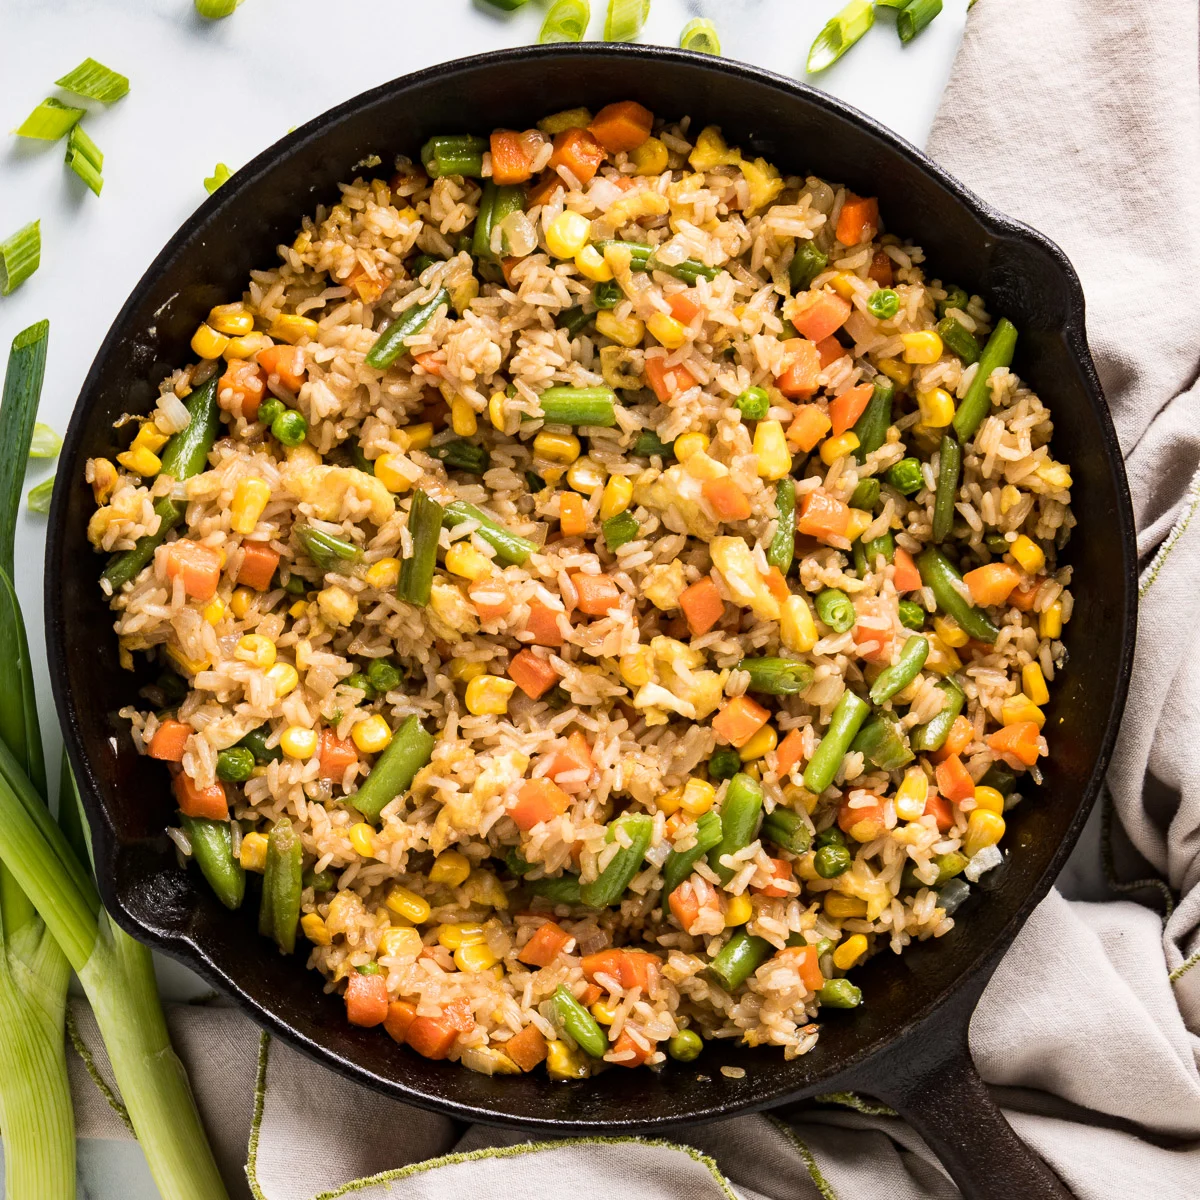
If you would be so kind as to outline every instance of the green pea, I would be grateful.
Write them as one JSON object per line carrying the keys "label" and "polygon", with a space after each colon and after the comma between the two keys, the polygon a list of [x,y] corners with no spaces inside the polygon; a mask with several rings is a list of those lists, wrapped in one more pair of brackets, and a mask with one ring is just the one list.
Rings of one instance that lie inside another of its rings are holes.
{"label": "green pea", "polygon": [[295,410],[289,409],[277,416],[271,423],[271,433],[281,444],[287,447],[294,447],[299,445],[305,440],[308,430],[308,422],[302,414]]}
{"label": "green pea", "polygon": [[343,681],[345,685],[364,691],[364,701],[370,701],[376,698],[376,691],[367,675],[361,672],[355,672]]}
{"label": "green pea", "polygon": [[818,998],[822,1006],[834,1008],[850,1009],[858,1006],[862,1000],[861,990],[847,979],[843,978],[827,980],[818,993]]}
{"label": "green pea", "polygon": [[388,659],[374,659],[367,668],[367,676],[372,686],[378,693],[382,694],[395,689],[400,685],[402,678],[401,672]]}
{"label": "green pea", "polygon": [[256,763],[261,765],[273,761],[277,761],[283,759],[283,753],[278,745],[268,748],[265,744],[272,732],[269,724],[264,724],[244,736],[237,745],[250,750],[254,756]]}
{"label": "green pea", "polygon": [[732,778],[741,770],[741,759],[737,751],[729,747],[718,747],[711,756],[708,765],[709,780],[718,781]]}
{"label": "green pea", "polygon": [[818,875],[826,879],[836,878],[851,867],[851,856],[849,850],[843,845],[831,845],[824,846],[818,850],[814,856],[814,867]]}
{"label": "green pea", "polygon": [[906,496],[916,494],[924,485],[924,478],[920,460],[914,457],[907,457],[892,466],[887,473],[887,481],[897,490]]}
{"label": "green pea", "polygon": [[370,962],[356,967],[358,974],[371,976],[381,974],[381,970],[378,964],[374,962]]}
{"label": "green pea", "polygon": [[899,297],[897,292],[891,289],[877,289],[868,297],[867,304],[868,311],[878,319],[887,320],[895,316],[899,309]]}
{"label": "green pea", "polygon": [[735,399],[735,404],[742,416],[749,420],[761,420],[766,418],[770,405],[769,396],[765,389],[755,386],[745,390]]}
{"label": "green pea", "polygon": [[696,1060],[703,1048],[702,1038],[690,1029],[682,1029],[668,1041],[667,1051],[670,1057],[680,1062],[690,1062]]}
{"label": "green pea", "polygon": [[924,628],[926,617],[926,612],[920,604],[910,600],[901,600],[898,604],[899,616],[901,623],[905,628],[916,631],[920,631]]}
{"label": "green pea", "polygon": [[614,280],[597,283],[593,289],[593,300],[598,309],[612,309],[619,303],[623,296],[621,285]]}
{"label": "green pea", "polygon": [[266,426],[270,426],[276,418],[286,412],[286,405],[279,399],[273,397],[261,403],[257,413],[257,420]]}
{"label": "green pea", "polygon": [[250,778],[256,764],[254,754],[249,748],[235,746],[218,752],[216,766],[216,774],[218,779],[225,782],[241,783]]}

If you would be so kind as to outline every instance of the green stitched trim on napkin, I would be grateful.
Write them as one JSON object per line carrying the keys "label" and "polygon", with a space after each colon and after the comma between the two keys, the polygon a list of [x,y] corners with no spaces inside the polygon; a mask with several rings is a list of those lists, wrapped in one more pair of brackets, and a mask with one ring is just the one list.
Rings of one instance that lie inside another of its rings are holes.
{"label": "green stitched trim on napkin", "polygon": [[1200,505],[1200,470],[1193,477],[1186,494],[1186,506],[1149,566],[1139,586],[1139,598],[1144,598],[1155,581],[1172,550],[1187,530],[1194,515]]}
{"label": "green stitched trim on napkin", "polygon": [[850,1108],[864,1115],[894,1117],[899,1115],[895,1110],[886,1105],[869,1101],[852,1092],[838,1092],[818,1095],[812,1098],[820,1103],[837,1105]]}
{"label": "green stitched trim on napkin", "polygon": [[793,1129],[784,1122],[768,1113],[765,1118],[780,1131],[799,1153],[809,1173],[813,1183],[824,1200],[838,1200],[837,1194],[825,1178],[812,1151]]}
{"label": "green stitched trim on napkin", "polygon": [[1200,961],[1200,951],[1197,951],[1187,960],[1169,974],[1168,978],[1170,983],[1175,983],[1181,978],[1194,966]]}
{"label": "green stitched trim on napkin", "polygon": [[65,1015],[65,1027],[73,1047],[82,1061],[89,1076],[105,1100],[131,1135],[136,1136],[127,1108],[105,1081],[95,1063],[94,1057],[79,1031],[69,1006]]}

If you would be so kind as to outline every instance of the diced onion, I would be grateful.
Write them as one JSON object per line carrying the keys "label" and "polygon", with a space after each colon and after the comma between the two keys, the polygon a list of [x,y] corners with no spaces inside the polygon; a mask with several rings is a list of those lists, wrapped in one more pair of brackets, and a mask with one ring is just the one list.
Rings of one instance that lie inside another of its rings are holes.
{"label": "diced onion", "polygon": [[984,873],[1003,863],[1003,854],[997,846],[993,845],[980,849],[971,859],[963,872],[966,878],[972,882],[976,882]]}

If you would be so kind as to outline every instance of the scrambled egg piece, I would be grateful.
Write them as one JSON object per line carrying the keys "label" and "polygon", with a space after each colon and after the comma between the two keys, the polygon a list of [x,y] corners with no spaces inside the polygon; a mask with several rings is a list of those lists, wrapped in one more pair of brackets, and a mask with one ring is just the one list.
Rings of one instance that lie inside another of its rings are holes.
{"label": "scrambled egg piece", "polygon": [[771,593],[764,580],[757,571],[750,548],[742,538],[726,536],[713,539],[709,547],[714,564],[729,588],[734,602],[750,609],[761,619],[778,621],[780,616],[780,604]]}
{"label": "scrambled egg piece", "polygon": [[395,511],[394,500],[382,481],[356,468],[325,465],[288,465],[282,471],[283,488],[299,501],[310,505],[315,516],[322,520],[335,521],[342,519],[343,507],[349,493],[353,490],[355,497],[370,502],[370,520],[377,525],[383,525]]}

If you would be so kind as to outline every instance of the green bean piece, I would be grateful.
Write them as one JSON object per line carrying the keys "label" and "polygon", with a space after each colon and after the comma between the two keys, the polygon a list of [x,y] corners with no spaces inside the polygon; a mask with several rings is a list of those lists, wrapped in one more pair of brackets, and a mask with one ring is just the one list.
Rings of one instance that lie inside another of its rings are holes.
{"label": "green bean piece", "polygon": [[536,868],[526,860],[517,847],[510,847],[504,857],[504,861],[509,871],[519,877],[529,873]]}
{"label": "green bean piece", "polygon": [[638,435],[631,452],[636,456],[645,457],[659,457],[665,460],[673,457],[673,443],[663,443],[655,431],[645,430]]}
{"label": "green bean piece", "polygon": [[508,216],[525,208],[525,192],[522,187],[511,185],[498,185],[489,180],[484,186],[475,223],[471,249],[474,258],[493,263],[498,262],[500,256],[491,249],[492,231]]}
{"label": "green bean piece", "polygon": [[545,877],[528,883],[532,893],[554,904],[577,905],[581,904],[581,888],[578,876],[568,873],[555,877]]}
{"label": "green bean piece", "polygon": [[721,268],[708,266],[695,260],[688,260],[675,264],[664,264],[655,257],[651,247],[640,243],[614,240],[595,243],[602,255],[608,246],[618,246],[629,251],[631,255],[630,269],[635,272],[660,271],[694,285],[701,277],[712,282],[721,272]]}
{"label": "green bean piece", "polygon": [[[859,445],[853,453],[859,464],[864,463],[868,454],[875,452],[885,444],[888,430],[892,422],[892,411],[895,386],[886,377],[880,376],[874,380],[872,396],[852,430],[859,439]],[[876,479],[860,481],[859,488],[868,483],[873,483],[877,501],[879,485]],[[852,496],[852,506],[866,508],[874,506],[853,504]]]}
{"label": "green bean piece", "polygon": [[914,457],[906,457],[889,468],[886,478],[889,484],[904,495],[909,496],[921,490],[924,485],[924,479],[920,460]]}
{"label": "green bean piece", "polygon": [[556,322],[557,327],[567,330],[569,338],[577,336],[588,324],[594,320],[595,314],[587,311],[580,305],[563,310],[557,315]]}
{"label": "green bean piece", "polygon": [[618,547],[634,540],[639,536],[640,528],[637,519],[627,510],[602,522],[601,528],[608,548],[615,551]]}
{"label": "green bean piece", "polygon": [[802,854],[810,848],[812,840],[812,830],[806,821],[797,813],[787,808],[777,807],[764,818],[761,831],[762,838],[772,842],[782,849],[794,854]]}
{"label": "green bean piece", "polygon": [[371,687],[375,692],[383,694],[399,687],[403,677],[401,673],[388,658],[377,658],[372,660],[367,669],[366,675]]}
{"label": "green bean piece", "polygon": [[953,422],[960,443],[967,443],[990,410],[991,404],[991,394],[988,382],[994,370],[1009,367],[1013,360],[1018,335],[1015,326],[1005,318],[1001,318],[989,338],[980,356],[976,372],[965,396],[957,409]]}
{"label": "green bean piece", "polygon": [[641,813],[625,813],[609,824],[606,842],[616,841],[618,827],[627,834],[630,844],[620,848],[597,879],[581,885],[580,894],[583,903],[594,908],[605,908],[619,902],[631,881],[643,864],[653,832],[654,822],[649,815]]}
{"label": "green bean piece", "polygon": [[938,301],[936,306],[939,317],[944,318],[951,309],[965,311],[969,302],[969,294],[962,288],[955,285],[948,285],[946,289],[946,298]]}
{"label": "green bean piece", "polygon": [[292,409],[288,409],[275,417],[271,424],[271,433],[284,447],[294,447],[299,445],[306,439],[308,431],[308,422],[302,413]]}
{"label": "green bean piece", "polygon": [[193,858],[215,894],[224,906],[232,910],[239,908],[244,898],[245,886],[245,871],[233,854],[230,822],[191,817],[181,814],[180,822],[191,843]]}
{"label": "green bean piece", "polygon": [[944,679],[935,686],[946,696],[946,702],[942,710],[927,723],[916,728],[910,735],[911,746],[918,752],[931,752],[940,749],[944,743],[955,720],[961,712],[965,702],[965,696],[961,688],[951,679]]}
{"label": "green bean piece", "polygon": [[943,5],[942,0],[913,0],[897,14],[896,25],[899,38],[902,44],[907,44],[922,31],[941,13]]}
{"label": "green bean piece", "polygon": [[527,486],[531,492],[535,493],[544,490],[547,485],[544,479],[539,475],[532,471],[526,471],[524,476]]}
{"label": "green bean piece", "polygon": [[837,824],[833,824],[816,834],[813,843],[814,847],[818,849],[828,846],[845,846],[845,835]]}
{"label": "green bean piece", "polygon": [[832,715],[829,725],[804,773],[804,786],[818,796],[827,789],[833,781],[846,753],[870,711],[870,705],[848,689],[843,692]]}
{"label": "green bean piece", "polygon": [[796,526],[795,516],[796,502],[795,480],[788,476],[778,481],[776,487],[775,504],[778,521],[775,533],[767,550],[767,562],[786,576],[794,561]]}
{"label": "green bean piece", "polygon": [[436,739],[424,729],[418,716],[412,715],[404,720],[387,746],[376,761],[366,779],[349,801],[367,821],[377,821],[383,808],[399,795],[408,789],[418,771],[430,761]]}
{"label": "green bean piece", "polygon": [[793,257],[789,264],[789,282],[794,292],[806,290],[810,287],[815,277],[825,269],[828,263],[828,255],[819,249],[812,240],[798,240]]}
{"label": "green bean piece", "polygon": [[932,529],[932,537],[937,544],[944,541],[951,535],[961,469],[962,455],[961,448],[956,438],[947,433],[942,435],[939,452],[939,462]]}
{"label": "green bean piece", "polygon": [[710,780],[717,782],[732,778],[741,768],[741,758],[737,751],[730,747],[716,747],[708,762],[707,767]]}
{"label": "green bean piece", "polygon": [[349,541],[316,529],[306,524],[301,524],[294,527],[294,533],[308,557],[324,572],[347,573],[346,567],[358,562],[362,555],[361,549]]}
{"label": "green bean piece", "polygon": [[[289,574],[287,581],[283,585],[284,589],[289,595],[298,596],[305,594],[309,586],[308,582],[302,577],[296,574]],[[276,577],[276,583],[278,580],[278,573]]]}
{"label": "green bean piece", "polygon": [[924,609],[919,603],[909,600],[901,600],[898,604],[900,622],[905,628],[917,631],[923,630],[926,620],[926,613]]}
{"label": "green bean piece", "polygon": [[719,813],[711,809],[698,818],[696,824],[696,844],[685,851],[672,850],[665,861],[663,868],[663,896],[668,897],[691,873],[695,863],[721,842],[723,831],[722,819]]}
{"label": "green bean piece", "polygon": [[277,418],[287,411],[286,405],[276,397],[271,397],[261,403],[256,416],[258,422],[269,428]]}
{"label": "green bean piece", "polygon": [[580,1048],[593,1058],[602,1058],[608,1048],[607,1038],[596,1020],[579,1002],[565,985],[560,984],[552,995],[553,1003],[558,1023]]}
{"label": "green bean piece", "polygon": [[593,289],[593,301],[598,309],[612,309],[620,302],[624,294],[620,284],[613,280],[597,282]]}
{"label": "green bean piece", "polygon": [[303,882],[301,841],[289,818],[281,817],[269,833],[259,917],[259,931],[261,935],[272,937],[283,952],[289,954],[294,950],[300,911]]}
{"label": "green bean piece", "polygon": [[579,388],[562,386],[548,388],[540,394],[539,401],[545,422],[551,424],[609,427],[615,425],[615,393],[608,387]]}
{"label": "green bean piece", "polygon": [[861,754],[877,768],[888,771],[896,770],[912,761],[915,756],[896,724],[881,714],[877,714],[864,725],[851,744],[850,749]]}
{"label": "green bean piece", "polygon": [[840,977],[826,981],[816,995],[821,1005],[829,1008],[850,1009],[858,1007],[862,1000],[862,994],[860,989],[844,977]]}
{"label": "green bean piece", "polygon": [[667,1047],[667,1052],[670,1057],[681,1062],[692,1062],[699,1056],[703,1048],[703,1042],[700,1036],[688,1027],[679,1031],[668,1040]]}
{"label": "green bean piece", "polygon": [[216,777],[223,782],[241,783],[250,778],[256,764],[254,753],[246,747],[234,746],[218,752],[216,763]]}
{"label": "green bean piece", "polygon": [[926,638],[919,636],[912,636],[905,641],[898,661],[884,670],[877,678],[870,691],[871,702],[876,705],[883,704],[905,688],[914,680],[924,665],[929,651],[929,643]]}
{"label": "green bean piece", "polygon": [[415,255],[409,267],[409,273],[412,278],[417,279],[430,267],[443,260],[437,259],[427,254],[421,254]]}
{"label": "green bean piece", "polygon": [[450,296],[447,289],[441,287],[431,299],[411,306],[399,314],[379,336],[365,357],[365,363],[374,369],[385,370],[406,350],[406,340],[421,331],[441,308],[450,308]]}
{"label": "green bean piece", "polygon": [[761,420],[767,417],[770,405],[769,395],[764,388],[756,386],[745,389],[736,399],[735,405],[743,417],[748,420]]}
{"label": "green bean piece", "polygon": [[738,664],[737,669],[749,673],[750,679],[748,691],[778,696],[803,694],[811,685],[814,672],[810,665],[802,661],[778,657],[758,657],[754,658],[743,658]]}
{"label": "green bean piece", "polygon": [[458,175],[472,177],[481,177],[483,172],[483,155],[489,145],[485,139],[464,135],[460,136],[440,136],[429,139],[421,148],[420,157],[427,173],[433,178],[449,175]]}
{"label": "green bean piece", "polygon": [[902,886],[909,888],[916,888],[928,886],[935,889],[940,888],[963,871],[970,861],[964,854],[954,851],[933,857],[933,861],[938,870],[933,884],[926,884],[917,877],[914,863],[906,865],[902,878]]}
{"label": "green bean piece", "polygon": [[859,579],[864,579],[868,571],[868,563],[865,545],[861,539],[856,539],[851,546],[853,571]]}
{"label": "green bean piece", "polygon": [[720,863],[723,857],[739,853],[756,838],[764,799],[762,785],[746,773],[738,773],[730,782],[720,809],[722,828],[721,841],[708,853],[708,863],[724,885],[733,877],[736,871]]}
{"label": "green bean piece", "polygon": [[888,288],[878,289],[871,293],[867,300],[867,308],[871,315],[881,320],[888,320],[895,316],[899,309],[899,296],[895,290]]}
{"label": "green bean piece", "polygon": [[[194,476],[206,468],[208,456],[220,425],[220,410],[217,400],[217,378],[215,374],[212,379],[194,392],[186,403],[190,419],[186,427],[172,436],[162,452],[159,477],[168,476],[178,483]],[[114,592],[141,572],[170,531],[182,521],[187,504],[164,496],[155,503],[154,510],[160,519],[157,531],[137,539],[134,548],[112,557],[101,576]]]}
{"label": "green bean piece", "polygon": [[462,501],[454,501],[445,506],[443,525],[449,529],[470,520],[477,521],[479,525],[475,532],[495,550],[498,559],[508,565],[522,565],[537,548],[532,542],[511,532],[496,520],[477,507]]}
{"label": "green bean piece", "polygon": [[456,439],[430,448],[428,452],[443,462],[447,469],[458,470],[477,475],[482,475],[490,468],[491,462],[490,454],[485,447],[463,439]]}
{"label": "green bean piece", "polygon": [[878,568],[878,559],[881,555],[887,565],[893,561],[895,552],[895,542],[891,531],[886,531],[880,536],[862,544],[865,561],[869,569],[874,570]]}
{"label": "green bean piece", "polygon": [[814,856],[814,868],[819,876],[826,879],[835,878],[850,868],[852,861],[850,852],[846,846],[841,844],[830,844],[818,848]]}
{"label": "green bean piece", "polygon": [[844,633],[854,625],[857,618],[853,603],[844,591],[837,589],[825,589],[816,596],[815,605],[819,619],[837,633]]}
{"label": "green bean piece", "polygon": [[302,878],[303,888],[310,888],[318,894],[330,891],[335,887],[337,878],[335,873],[328,869],[318,872],[309,867],[304,872]]}
{"label": "green bean piece", "polygon": [[881,491],[879,480],[873,477],[869,477],[859,481],[854,491],[851,495],[849,503],[851,507],[871,512],[879,502]]}
{"label": "green bean piece", "polygon": [[964,365],[970,365],[978,361],[981,352],[977,339],[960,321],[953,317],[944,317],[937,325],[937,330],[944,344],[963,361]]}
{"label": "green bean piece", "polygon": [[979,785],[993,788],[1006,798],[1014,791],[1017,781],[1017,775],[1002,762],[998,761],[991,765],[980,780]]}
{"label": "green bean piece", "polygon": [[729,939],[709,964],[708,971],[725,990],[731,993],[737,990],[773,953],[774,948],[766,939],[749,934],[743,929],[739,929]]}
{"label": "green bean piece", "polygon": [[955,621],[971,638],[993,644],[999,635],[999,631],[982,610],[965,598],[959,590],[963,578],[945,556],[936,547],[928,546],[918,557],[916,562],[923,584],[931,589],[938,607]]}

